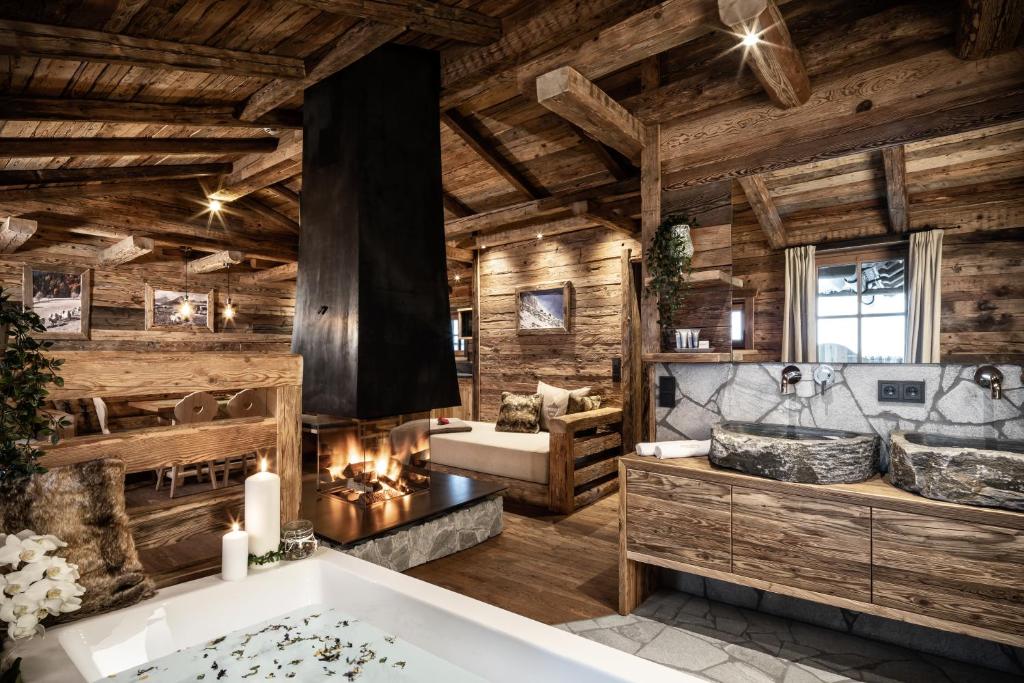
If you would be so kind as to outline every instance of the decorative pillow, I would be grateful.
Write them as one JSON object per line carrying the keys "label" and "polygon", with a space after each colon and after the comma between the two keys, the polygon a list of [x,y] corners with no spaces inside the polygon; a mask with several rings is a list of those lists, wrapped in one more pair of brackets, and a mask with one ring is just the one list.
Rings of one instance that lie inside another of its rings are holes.
{"label": "decorative pillow", "polygon": [[539,381],[537,391],[543,399],[540,427],[545,431],[549,431],[549,419],[567,414],[569,402],[571,396],[581,397],[589,394],[591,387],[586,387],[574,390],[565,390]]}
{"label": "decorative pillow", "polygon": [[578,397],[574,396],[570,396],[567,412],[570,414],[585,412],[598,409],[601,405],[602,397],[598,395],[592,396],[584,396]]}
{"label": "decorative pillow", "polygon": [[124,502],[125,465],[121,460],[103,459],[72,466],[55,468],[28,481],[23,492],[4,501],[0,508],[0,529],[12,534],[28,528],[39,534],[53,534],[68,544],[57,553],[79,567],[80,575],[79,583],[86,588],[81,609],[58,619],[64,621],[132,605],[156,593],[139,560],[130,530]]}
{"label": "decorative pillow", "polygon": [[535,433],[540,432],[540,426],[542,399],[540,394],[527,395],[502,392],[502,399],[495,431],[502,432]]}

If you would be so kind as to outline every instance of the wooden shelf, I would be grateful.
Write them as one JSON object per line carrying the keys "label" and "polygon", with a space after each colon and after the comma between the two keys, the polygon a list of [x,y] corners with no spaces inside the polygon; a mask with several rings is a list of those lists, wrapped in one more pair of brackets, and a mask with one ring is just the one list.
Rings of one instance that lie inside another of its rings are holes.
{"label": "wooden shelf", "polygon": [[661,352],[659,353],[646,353],[642,355],[642,360],[646,362],[669,363],[704,363],[727,362],[731,361],[733,355],[729,352]]}
{"label": "wooden shelf", "polygon": [[719,269],[695,271],[687,278],[688,282],[695,287],[703,286],[726,285],[736,288],[742,288],[743,284],[742,280],[729,274],[728,272]]}

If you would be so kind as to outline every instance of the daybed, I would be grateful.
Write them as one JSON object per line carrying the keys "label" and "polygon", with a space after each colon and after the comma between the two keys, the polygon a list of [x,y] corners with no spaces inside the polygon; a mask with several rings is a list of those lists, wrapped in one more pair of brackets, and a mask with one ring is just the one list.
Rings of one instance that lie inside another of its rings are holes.
{"label": "daybed", "polygon": [[431,467],[436,470],[506,484],[506,498],[543,507],[562,514],[567,514],[617,489],[617,460],[622,448],[622,409],[610,407],[548,418],[549,431],[529,434],[495,431],[495,423],[467,422],[472,431],[431,435]]}

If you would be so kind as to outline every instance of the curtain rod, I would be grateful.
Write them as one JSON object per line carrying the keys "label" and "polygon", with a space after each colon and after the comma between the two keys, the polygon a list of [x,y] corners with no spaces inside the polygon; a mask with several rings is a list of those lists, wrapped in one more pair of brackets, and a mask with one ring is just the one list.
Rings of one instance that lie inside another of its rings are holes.
{"label": "curtain rod", "polygon": [[821,253],[840,251],[872,246],[876,247],[893,246],[906,244],[909,240],[909,234],[902,235],[887,235],[875,237],[861,238],[839,241],[831,243],[826,243],[817,247],[816,252]]}

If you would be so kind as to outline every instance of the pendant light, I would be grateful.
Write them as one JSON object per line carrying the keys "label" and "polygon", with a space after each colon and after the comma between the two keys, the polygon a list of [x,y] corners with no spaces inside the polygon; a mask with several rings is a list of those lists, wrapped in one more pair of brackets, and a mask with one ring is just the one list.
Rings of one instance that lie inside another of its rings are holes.
{"label": "pendant light", "polygon": [[188,266],[191,249],[186,247],[184,251],[184,298],[178,309],[178,313],[182,320],[187,322],[191,320],[194,311],[189,299],[188,276]]}
{"label": "pendant light", "polygon": [[227,295],[226,302],[223,309],[222,314],[225,321],[231,321],[235,318],[236,311],[233,305],[231,297],[231,280],[230,265],[227,270]]}

